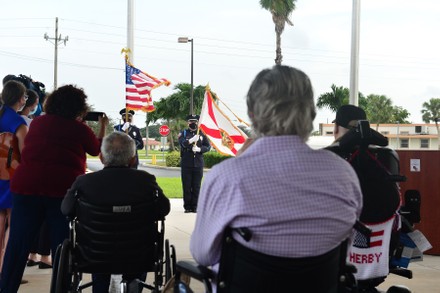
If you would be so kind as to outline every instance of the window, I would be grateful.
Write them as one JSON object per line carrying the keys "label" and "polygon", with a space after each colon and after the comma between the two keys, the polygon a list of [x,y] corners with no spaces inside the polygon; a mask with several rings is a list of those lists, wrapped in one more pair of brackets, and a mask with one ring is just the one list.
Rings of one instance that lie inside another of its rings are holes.
{"label": "window", "polygon": [[409,139],[400,139],[400,147],[403,148],[408,148],[409,146]]}
{"label": "window", "polygon": [[429,139],[421,139],[420,142],[420,148],[429,148]]}
{"label": "window", "polygon": [[389,131],[381,131],[381,134],[385,135],[389,135]]}
{"label": "window", "polygon": [[326,131],[326,135],[333,135],[333,131]]}

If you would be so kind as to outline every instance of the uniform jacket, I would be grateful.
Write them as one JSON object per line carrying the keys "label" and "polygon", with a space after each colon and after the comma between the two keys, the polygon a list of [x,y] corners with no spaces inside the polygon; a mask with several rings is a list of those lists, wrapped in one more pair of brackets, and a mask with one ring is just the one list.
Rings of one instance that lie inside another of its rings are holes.
{"label": "uniform jacket", "polygon": [[[137,150],[143,149],[144,145],[141,134],[139,128],[134,125],[130,125],[127,132],[126,133],[135,141],[136,147]],[[113,127],[117,131],[125,132],[122,128],[123,124],[121,124]]]}
{"label": "uniform jacket", "polygon": [[197,131],[193,131],[188,128],[184,130],[179,133],[179,142],[181,150],[181,167],[198,167],[203,168],[204,164],[203,153],[208,152],[211,148],[209,141],[205,134],[200,131],[199,134],[199,139],[196,144],[201,148],[201,152],[194,153],[192,150],[194,144],[190,144],[189,141],[193,136],[197,134]]}

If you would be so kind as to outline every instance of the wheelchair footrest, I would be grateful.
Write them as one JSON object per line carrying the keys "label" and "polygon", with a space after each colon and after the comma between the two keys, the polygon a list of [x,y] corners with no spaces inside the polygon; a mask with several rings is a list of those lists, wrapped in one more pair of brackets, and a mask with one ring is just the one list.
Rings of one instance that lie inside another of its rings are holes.
{"label": "wheelchair footrest", "polygon": [[400,276],[410,279],[412,279],[413,276],[412,271],[404,268],[400,268],[396,267],[397,268],[390,268],[390,273]]}

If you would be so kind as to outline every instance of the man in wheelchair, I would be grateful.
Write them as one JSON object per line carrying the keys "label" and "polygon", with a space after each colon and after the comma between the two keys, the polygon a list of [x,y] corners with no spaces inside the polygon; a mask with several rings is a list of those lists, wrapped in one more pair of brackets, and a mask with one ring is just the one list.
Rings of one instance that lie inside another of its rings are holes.
{"label": "man in wheelchair", "polygon": [[233,256],[225,268],[229,275],[226,284],[221,280],[214,281],[218,292],[306,292],[323,293],[336,292],[340,265],[341,243],[351,235],[353,225],[361,213],[362,198],[357,176],[349,164],[337,156],[325,150],[313,150],[305,143],[312,131],[315,112],[312,87],[308,76],[300,70],[286,66],[275,66],[259,73],[251,85],[247,97],[248,114],[252,123],[254,140],[244,152],[235,158],[227,160],[213,167],[206,177],[201,190],[195,227],[190,244],[191,253],[196,261],[203,266],[213,266],[216,270],[223,254],[225,233],[231,229],[233,239],[226,237],[226,243],[235,241],[240,252]]}
{"label": "man in wheelchair", "polygon": [[[73,261],[76,267],[83,271],[92,273],[93,293],[108,293],[110,281],[110,274],[124,274],[122,278],[128,282],[134,279],[145,281],[147,271],[152,271],[151,265],[142,262],[156,263],[154,245],[157,250],[161,250],[163,235],[159,235],[161,239],[157,240],[157,220],[163,220],[170,210],[170,203],[157,183],[154,176],[144,171],[130,168],[136,161],[136,150],[134,141],[126,134],[122,132],[113,132],[104,138],[101,149],[100,158],[104,166],[103,170],[78,177],[67,193],[61,208],[63,213],[73,220],[74,227],[71,238],[72,253],[78,257]],[[53,270],[64,271],[60,267]],[[64,279],[59,274],[57,279]],[[151,243],[152,238],[156,243]]]}
{"label": "man in wheelchair", "polygon": [[[359,285],[359,292],[367,293],[380,292],[375,288],[385,280],[390,271],[390,263],[398,244],[401,221],[401,198],[398,183],[406,178],[400,175],[399,160],[397,153],[393,150],[386,147],[388,143],[388,139],[371,128],[363,109],[353,105],[344,105],[337,110],[334,128],[335,143],[326,148],[342,157],[352,165],[358,176],[363,194],[363,209],[359,220],[372,230],[370,239],[366,242],[366,238],[357,232],[348,251],[348,261],[357,268],[356,278]],[[394,286],[388,290],[394,292],[409,292],[408,288],[398,288]],[[401,275],[409,275],[401,270],[400,270]]]}

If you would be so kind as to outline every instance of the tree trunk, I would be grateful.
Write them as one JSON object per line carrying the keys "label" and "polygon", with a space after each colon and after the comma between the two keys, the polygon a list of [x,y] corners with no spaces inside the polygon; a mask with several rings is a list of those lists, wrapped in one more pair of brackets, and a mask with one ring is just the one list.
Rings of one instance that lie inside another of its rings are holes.
{"label": "tree trunk", "polygon": [[276,32],[276,55],[275,64],[277,65],[281,65],[282,61],[281,44],[281,33]]}
{"label": "tree trunk", "polygon": [[[170,143],[169,141],[170,145],[170,149],[174,151],[174,141],[173,130],[171,128],[170,126],[170,129],[170,133],[168,137],[169,137]],[[167,123],[169,126],[171,125],[170,122],[169,118],[168,120],[167,118]]]}

